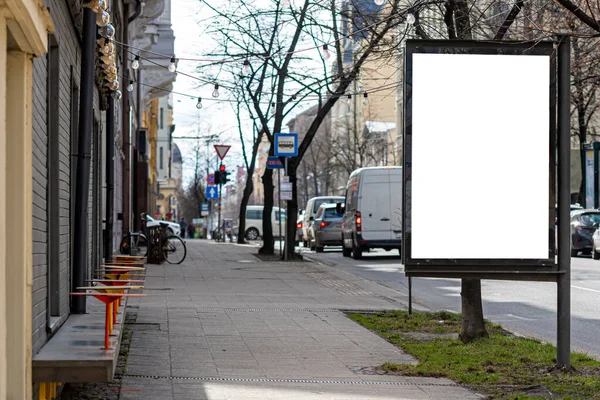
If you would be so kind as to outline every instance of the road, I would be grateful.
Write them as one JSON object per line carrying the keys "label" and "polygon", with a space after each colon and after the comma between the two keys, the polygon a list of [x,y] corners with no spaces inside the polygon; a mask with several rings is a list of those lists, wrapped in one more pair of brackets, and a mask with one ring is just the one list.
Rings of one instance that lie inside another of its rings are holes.
{"label": "road", "polygon": [[[508,329],[527,336],[533,336],[555,344],[556,336],[556,283],[483,280],[482,285],[483,306],[485,318],[502,325]],[[600,358],[600,262],[587,258],[572,258],[572,348]],[[312,259],[386,286],[406,294],[408,293],[407,279],[404,275],[404,269],[397,252],[373,251],[360,260],[342,257],[341,248],[331,248],[322,253],[316,253],[301,249],[308,256]],[[460,281],[455,279],[423,278],[413,278],[413,302],[433,310],[446,310],[460,312]]]}

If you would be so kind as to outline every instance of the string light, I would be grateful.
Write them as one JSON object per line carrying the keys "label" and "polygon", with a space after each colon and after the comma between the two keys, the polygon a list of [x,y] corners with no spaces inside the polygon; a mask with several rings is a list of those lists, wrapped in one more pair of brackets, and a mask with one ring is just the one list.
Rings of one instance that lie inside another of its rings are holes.
{"label": "string light", "polygon": [[374,3],[379,6],[383,5],[385,2],[385,0],[374,0]]}
{"label": "string light", "polygon": [[131,65],[132,69],[136,70],[138,69],[140,65],[139,60],[140,60],[140,56],[138,55],[136,55]]}
{"label": "string light", "polygon": [[273,101],[273,103],[271,103],[271,108],[270,112],[273,116],[276,112],[276,105]]}
{"label": "string light", "polygon": [[114,54],[115,48],[113,43],[108,39],[106,39],[105,43],[102,47],[102,52],[106,55],[110,55]]}
{"label": "string light", "polygon": [[293,95],[292,96],[292,100],[297,100],[297,95],[295,94]]}
{"label": "string light", "polygon": [[326,60],[330,59],[330,53],[328,49],[328,45],[326,44],[324,44],[322,54],[324,59]]}
{"label": "string light", "polygon": [[116,90],[112,93],[112,97],[116,100],[120,100],[122,97],[122,92],[120,90]]}
{"label": "string light", "polygon": [[250,74],[251,70],[250,68],[250,64],[249,60],[245,59],[243,63],[242,73],[245,75],[246,75]]}
{"label": "string light", "polygon": [[105,11],[107,7],[107,4],[105,0],[93,0],[88,3],[90,9],[95,13],[100,13],[101,11]]}
{"label": "string light", "polygon": [[351,111],[351,103],[352,97],[353,96],[349,95],[347,97],[347,110],[349,114]]}
{"label": "string light", "polygon": [[118,89],[119,89],[119,82],[118,80],[114,80],[110,82],[109,82],[108,86],[110,90],[114,91]]}
{"label": "string light", "polygon": [[213,94],[212,92],[212,96],[215,98],[218,98],[219,96],[219,84],[215,84]]}
{"label": "string light", "polygon": [[97,13],[97,22],[96,20],[97,25],[103,27],[107,26],[110,22],[110,14],[105,11],[104,11]]}
{"label": "string light", "polygon": [[105,64],[109,65],[113,63],[114,63],[115,59],[114,55],[112,54],[108,55],[103,55],[101,58],[101,59],[104,63]]}
{"label": "string light", "polygon": [[202,109],[202,98],[200,97],[198,97],[198,100],[196,106],[197,109]]}
{"label": "string light", "polygon": [[176,61],[175,57],[171,57],[169,67],[168,65],[168,69],[170,72],[174,72],[176,71],[176,67],[175,63]]}
{"label": "string light", "polygon": [[113,39],[116,33],[116,31],[113,25],[109,23],[108,23],[105,28],[106,36],[109,39]]}
{"label": "string light", "polygon": [[363,96],[363,106],[369,106],[368,94],[365,92]]}
{"label": "string light", "polygon": [[132,80],[130,80],[128,86],[127,85],[127,90],[128,92],[132,92],[134,88],[133,83],[134,85],[134,81]]}
{"label": "string light", "polygon": [[409,12],[406,17],[406,21],[409,25],[413,25],[415,23],[416,19],[415,15],[413,13]]}

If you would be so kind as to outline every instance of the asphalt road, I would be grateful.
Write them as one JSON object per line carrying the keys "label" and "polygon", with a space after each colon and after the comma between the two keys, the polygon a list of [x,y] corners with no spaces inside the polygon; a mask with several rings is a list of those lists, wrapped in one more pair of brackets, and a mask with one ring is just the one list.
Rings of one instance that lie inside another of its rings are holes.
{"label": "asphalt road", "polygon": [[[555,344],[556,336],[556,283],[483,280],[482,285],[482,293],[485,318],[501,324],[508,329],[527,336],[533,336]],[[572,348],[600,358],[600,262],[583,257],[572,259],[572,298],[571,302],[572,324]],[[342,257],[341,248],[333,248],[319,254],[302,249],[311,258],[407,294],[408,288],[403,266],[397,251],[388,252],[375,250],[360,260]],[[433,310],[449,310],[460,313],[460,279],[413,278],[413,302]]]}

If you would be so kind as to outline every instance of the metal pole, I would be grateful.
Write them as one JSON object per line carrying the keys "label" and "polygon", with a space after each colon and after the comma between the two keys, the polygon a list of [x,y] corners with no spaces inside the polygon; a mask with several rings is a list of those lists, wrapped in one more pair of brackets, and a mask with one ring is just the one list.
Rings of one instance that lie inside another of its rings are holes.
{"label": "metal pole", "polygon": [[[217,230],[218,232],[221,227],[221,201],[222,185],[220,182],[218,188],[219,188],[218,199],[218,221]],[[225,231],[223,228],[223,241],[225,241]],[[219,237],[218,236],[218,241],[221,241]],[[220,170],[219,168],[219,172],[220,174]]]}
{"label": "metal pole", "polygon": [[412,278],[410,277],[408,277],[408,295],[409,297],[408,312],[410,316],[412,313]]}
{"label": "metal pole", "polygon": [[[87,273],[88,207],[92,138],[94,79],[96,27],[96,14],[89,8],[85,8],[83,12],[82,47],[80,104],[79,125],[78,161],[76,175],[74,236],[72,292],[78,292],[77,287],[86,286]],[[86,314],[86,296],[71,296],[71,312],[75,314]]]}
{"label": "metal pole", "polygon": [[561,36],[558,48],[558,260],[559,272],[557,280],[557,368],[570,367],[570,341],[571,337],[570,314],[571,280],[570,271],[571,267],[570,250],[570,124],[570,39],[566,36]]}
{"label": "metal pole", "polygon": [[107,100],[108,106],[106,114],[106,157],[105,161],[106,175],[106,227],[105,231],[106,233],[104,247],[104,257],[107,258],[113,255],[113,232],[114,196],[114,147],[115,111],[115,102],[112,96],[109,95]]}
{"label": "metal pole", "polygon": [[[286,208],[286,225],[284,235],[285,235],[284,248],[284,261],[288,261],[288,247],[289,243],[288,238],[288,231],[287,222],[288,224],[287,217],[287,205]],[[288,157],[284,157],[285,167],[285,175],[283,176],[288,176]],[[280,208],[280,219],[282,214]],[[281,224],[280,222],[280,226],[281,228]]]}
{"label": "metal pole", "polygon": [[282,255],[281,236],[282,238],[281,231],[281,184],[280,186],[281,178],[281,169],[278,169],[278,197],[279,217],[279,238],[280,256]]}

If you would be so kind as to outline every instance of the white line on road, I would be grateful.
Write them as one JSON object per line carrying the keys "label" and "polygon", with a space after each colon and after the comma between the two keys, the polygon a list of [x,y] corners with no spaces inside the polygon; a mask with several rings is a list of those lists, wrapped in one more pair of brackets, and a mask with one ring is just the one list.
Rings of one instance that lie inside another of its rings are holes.
{"label": "white line on road", "polygon": [[570,287],[582,290],[594,292],[596,293],[600,293],[600,290],[591,289],[577,286],[573,285]]}

